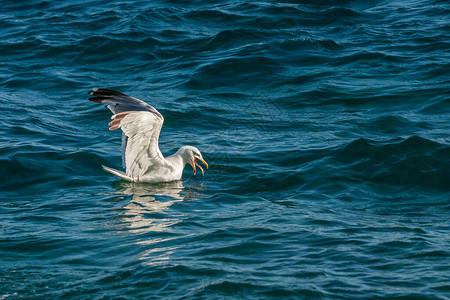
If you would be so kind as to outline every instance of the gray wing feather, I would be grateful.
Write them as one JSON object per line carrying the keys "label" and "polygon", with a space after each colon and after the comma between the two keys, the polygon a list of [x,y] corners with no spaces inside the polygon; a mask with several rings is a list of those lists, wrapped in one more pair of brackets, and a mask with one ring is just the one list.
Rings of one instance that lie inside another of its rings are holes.
{"label": "gray wing feather", "polygon": [[[162,120],[151,113],[144,111],[137,112],[133,111],[128,113],[121,119],[119,119],[119,127],[128,138],[128,140],[125,151],[126,171],[126,175],[132,178],[138,178],[150,169],[156,167],[167,164],[158,146],[159,135],[162,125]],[[120,117],[115,115],[116,120]]]}

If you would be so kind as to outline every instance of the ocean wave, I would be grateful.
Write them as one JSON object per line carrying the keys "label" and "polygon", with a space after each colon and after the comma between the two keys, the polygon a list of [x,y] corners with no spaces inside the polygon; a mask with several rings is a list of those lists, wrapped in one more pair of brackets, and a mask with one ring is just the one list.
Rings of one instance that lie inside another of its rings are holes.
{"label": "ocean wave", "polygon": [[375,62],[379,61],[392,63],[393,62],[398,63],[407,62],[407,59],[399,56],[392,55],[376,52],[363,52],[361,53],[354,53],[348,56],[344,56],[339,58],[335,63],[337,65],[347,65],[357,63],[364,62],[364,64],[368,64],[370,62]]}
{"label": "ocean wave", "polygon": [[[3,191],[14,192],[20,187],[21,194],[35,194],[37,191],[49,189],[51,186],[55,188],[62,185],[66,181],[69,174],[73,178],[85,178],[86,174],[102,174],[101,165],[105,164],[104,155],[87,152],[73,151],[71,152],[57,151],[41,146],[40,149],[35,146],[17,146],[13,147],[3,148],[0,154],[0,187]],[[87,184],[84,180],[78,184]]]}
{"label": "ocean wave", "polygon": [[266,84],[263,80],[265,72],[271,71],[276,72],[284,68],[275,61],[275,60],[269,57],[259,56],[246,56],[242,57],[228,58],[209,63],[206,65],[199,68],[185,85],[187,88],[196,89],[201,87],[205,88],[224,87],[236,86],[242,83],[254,82],[258,86]]}
{"label": "ocean wave", "polygon": [[352,171],[352,176],[357,182],[361,180],[378,184],[393,185],[403,186],[405,188],[411,188],[418,187],[426,189],[437,189],[439,190],[448,189],[450,183],[446,173],[449,167],[448,163],[445,158],[450,148],[434,141],[416,136],[398,141],[394,141],[383,143],[362,139],[355,140],[336,153],[335,158],[347,168]]}

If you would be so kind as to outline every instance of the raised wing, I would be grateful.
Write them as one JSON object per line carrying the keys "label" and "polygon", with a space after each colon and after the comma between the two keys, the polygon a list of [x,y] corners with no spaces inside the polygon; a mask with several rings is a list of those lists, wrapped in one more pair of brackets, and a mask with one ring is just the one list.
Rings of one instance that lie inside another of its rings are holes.
{"label": "raised wing", "polygon": [[127,139],[125,150],[125,155],[126,175],[132,178],[137,179],[153,169],[157,169],[162,166],[166,165],[166,161],[159,149],[158,143],[161,127],[162,129],[163,120],[150,111],[127,111],[113,115],[112,120],[109,124],[111,130],[121,128]]}
{"label": "raised wing", "polygon": [[94,88],[89,94],[93,96],[89,100],[95,102],[108,104],[108,107],[114,114],[110,123],[110,130],[121,128],[123,132],[122,143],[122,154],[123,164],[126,169],[126,175],[132,178],[137,178],[141,176],[149,169],[165,164],[165,160],[159,149],[158,141],[164,118],[154,107],[138,99],[115,91],[104,89]]}

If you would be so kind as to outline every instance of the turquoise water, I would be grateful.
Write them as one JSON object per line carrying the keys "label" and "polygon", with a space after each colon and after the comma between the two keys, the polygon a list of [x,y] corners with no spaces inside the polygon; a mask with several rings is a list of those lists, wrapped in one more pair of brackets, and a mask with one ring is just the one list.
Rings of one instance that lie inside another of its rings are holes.
{"label": "turquoise water", "polygon": [[[449,25],[450,7],[447,1],[283,1],[279,2],[135,1],[30,1],[3,1],[0,10],[0,169],[0,299],[34,298],[113,299],[233,299],[237,298],[260,299],[450,299],[450,135]],[[181,182],[156,185],[127,183],[102,170],[101,164],[121,169],[120,132],[108,132],[110,113],[104,106],[89,102],[87,92],[93,87],[111,88],[149,102],[166,117],[159,144],[165,156],[186,144],[198,147],[211,168],[203,176],[187,166]]]}

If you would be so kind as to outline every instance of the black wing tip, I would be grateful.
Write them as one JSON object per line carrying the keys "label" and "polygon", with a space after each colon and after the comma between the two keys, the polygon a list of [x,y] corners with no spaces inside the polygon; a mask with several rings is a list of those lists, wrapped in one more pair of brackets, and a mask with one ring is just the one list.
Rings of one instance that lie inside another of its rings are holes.
{"label": "black wing tip", "polygon": [[153,113],[160,118],[164,120],[163,116],[156,109],[150,105],[140,100],[126,95],[112,90],[99,88],[94,87],[88,94],[94,96],[87,99],[90,101],[98,103],[109,103],[113,105],[108,106],[113,112],[114,114],[126,111],[148,111]]}
{"label": "black wing tip", "polygon": [[114,96],[127,96],[119,92],[112,90],[100,88],[95,87],[91,90],[93,91],[88,92],[88,94],[95,96],[111,97]]}
{"label": "black wing tip", "polygon": [[94,87],[93,89],[92,87],[92,91],[89,91],[88,94],[93,96],[95,97],[88,98],[88,100],[94,102],[99,103],[103,103],[104,100],[107,100],[115,96],[125,96],[124,94],[111,90]]}

